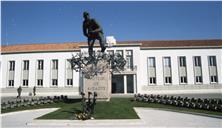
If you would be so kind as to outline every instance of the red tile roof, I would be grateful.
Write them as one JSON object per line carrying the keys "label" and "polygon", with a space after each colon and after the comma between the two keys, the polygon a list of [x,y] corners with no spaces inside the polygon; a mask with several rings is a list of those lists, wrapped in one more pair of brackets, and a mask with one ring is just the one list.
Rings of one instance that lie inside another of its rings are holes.
{"label": "red tile roof", "polygon": [[[132,44],[139,44],[141,48],[167,48],[171,47],[176,48],[195,47],[222,47],[222,39],[217,39],[219,40],[168,40],[150,41],[123,41],[117,42],[117,46],[120,45],[127,45],[125,46]],[[70,43],[65,43],[47,44],[21,44],[17,45],[1,46],[1,52],[4,53],[25,52],[29,52],[44,51],[66,51],[79,50],[80,45],[87,45],[87,43],[85,42],[68,42]]]}
{"label": "red tile roof", "polygon": [[135,43],[140,43],[143,45],[140,47],[145,48],[143,47],[154,48],[152,47],[159,48],[176,47],[187,47],[204,46],[222,46],[222,40],[163,40],[158,41],[154,40],[155,41],[128,41],[120,42],[118,43],[125,44]]}
{"label": "red tile roof", "polygon": [[2,45],[1,50],[3,53],[14,52],[23,52],[40,51],[55,51],[70,50],[74,50],[79,49],[79,43],[58,43],[56,44],[21,44],[15,45],[3,46]]}

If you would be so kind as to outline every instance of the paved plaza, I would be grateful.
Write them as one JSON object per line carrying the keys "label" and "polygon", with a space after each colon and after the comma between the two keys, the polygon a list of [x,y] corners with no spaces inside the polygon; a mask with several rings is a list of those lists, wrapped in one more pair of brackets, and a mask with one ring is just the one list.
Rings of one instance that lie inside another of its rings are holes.
{"label": "paved plaza", "polygon": [[194,115],[168,111],[155,109],[145,108],[135,108],[135,109],[138,114],[140,118],[141,119],[137,119],[105,120],[89,120],[85,121],[73,120],[38,120],[34,119],[36,118],[50,112],[57,110],[59,108],[46,108],[48,109],[30,110],[22,111],[3,114],[1,115],[2,119],[2,128],[58,128],[65,128],[78,127],[85,128],[89,127],[93,128],[104,127],[114,128],[112,127],[119,128],[126,128],[124,127],[133,128],[141,128],[162,127],[166,128],[171,127],[175,127],[204,128],[221,128],[222,126],[222,119],[220,118],[216,118],[204,116]]}

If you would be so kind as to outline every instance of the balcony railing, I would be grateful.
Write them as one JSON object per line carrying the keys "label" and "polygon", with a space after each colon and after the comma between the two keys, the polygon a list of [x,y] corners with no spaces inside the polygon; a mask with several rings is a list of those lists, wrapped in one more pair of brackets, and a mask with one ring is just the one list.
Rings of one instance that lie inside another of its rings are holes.
{"label": "balcony railing", "polygon": [[137,65],[133,65],[135,66],[126,66],[124,67],[124,71],[136,71],[137,69]]}

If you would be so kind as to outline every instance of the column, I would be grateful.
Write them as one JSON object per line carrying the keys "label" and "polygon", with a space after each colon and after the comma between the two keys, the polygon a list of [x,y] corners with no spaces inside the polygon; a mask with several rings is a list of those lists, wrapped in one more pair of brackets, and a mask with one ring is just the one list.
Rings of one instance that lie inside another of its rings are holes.
{"label": "column", "polygon": [[124,75],[124,94],[127,94],[127,77],[128,76]]}
{"label": "column", "polygon": [[136,74],[134,74],[133,77],[133,82],[134,90],[134,94],[138,93],[137,92],[137,85],[136,78]]}
{"label": "column", "polygon": [[57,76],[58,80],[58,87],[65,87],[66,83],[65,82],[66,77],[65,72],[65,60],[63,59],[58,59],[58,78]]}
{"label": "column", "polygon": [[178,66],[178,62],[177,58],[178,60],[177,56],[172,56],[171,59],[171,71],[172,85],[179,85],[179,77]]}
{"label": "column", "polygon": [[187,60],[186,58],[187,62],[187,78],[188,82],[187,80],[188,84],[189,85],[193,85],[195,83],[194,80],[195,82],[194,77],[194,69],[193,64],[194,66],[193,61],[193,56],[186,56]]}
{"label": "column", "polygon": [[30,60],[29,61],[29,77],[28,81],[29,81],[28,87],[30,88],[31,86],[31,88],[36,85],[36,60],[32,59]]}
{"label": "column", "polygon": [[44,65],[43,63],[44,66],[43,69],[43,87],[50,87],[51,85],[51,59],[49,58],[47,58],[43,60]]}
{"label": "column", "polygon": [[14,87],[16,88],[22,85],[22,63],[21,59],[16,59],[18,60],[14,59],[15,61],[15,68],[14,73],[16,74],[13,74],[17,77],[14,77]]}
{"label": "column", "polygon": [[201,56],[202,71],[202,76],[203,84],[210,84],[210,82],[209,77],[210,79],[209,73],[208,58],[208,56]]}

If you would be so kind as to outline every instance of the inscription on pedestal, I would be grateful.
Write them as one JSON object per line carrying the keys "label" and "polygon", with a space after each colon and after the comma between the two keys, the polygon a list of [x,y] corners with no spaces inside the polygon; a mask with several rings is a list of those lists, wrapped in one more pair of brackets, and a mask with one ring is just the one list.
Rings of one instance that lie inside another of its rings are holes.
{"label": "inscription on pedestal", "polygon": [[91,78],[85,78],[84,76],[84,92],[86,95],[87,98],[88,92],[93,92],[91,93],[96,92],[97,94],[97,99],[100,100],[104,100],[109,101],[111,93],[111,74],[109,70],[109,68],[107,68],[106,71],[100,74],[100,73],[96,75]]}

